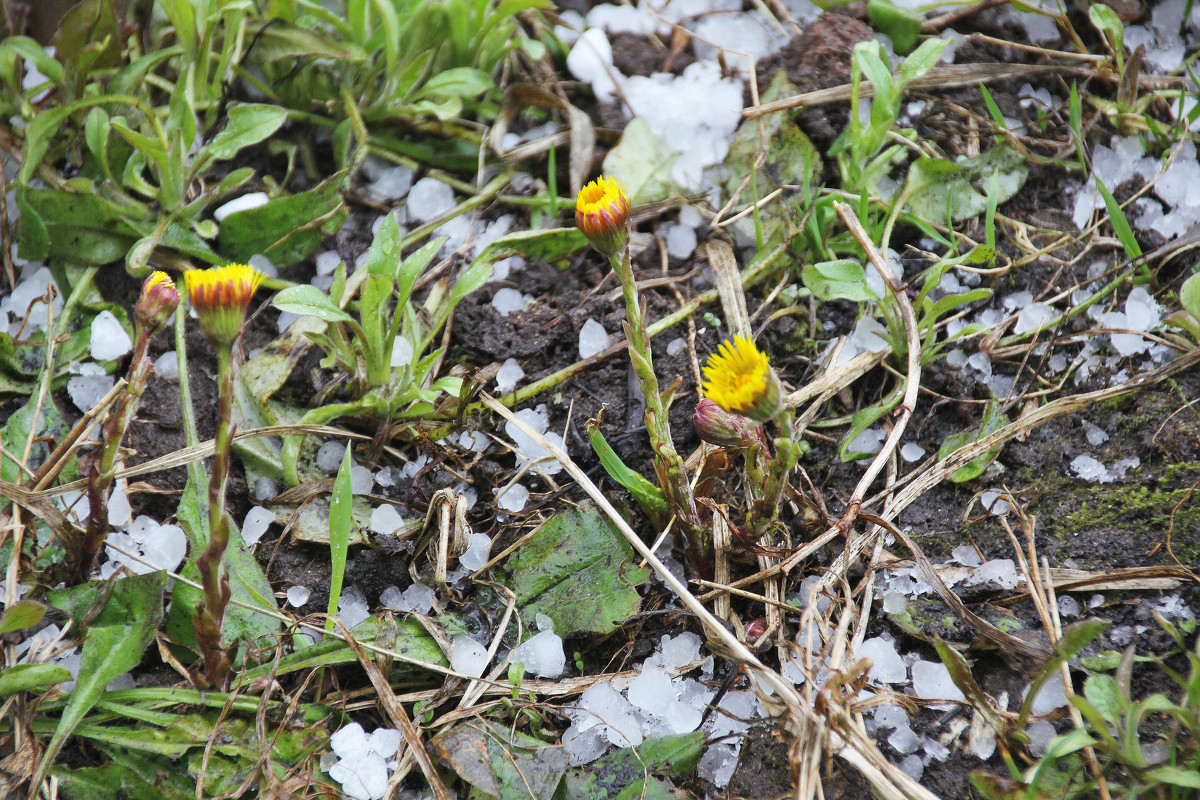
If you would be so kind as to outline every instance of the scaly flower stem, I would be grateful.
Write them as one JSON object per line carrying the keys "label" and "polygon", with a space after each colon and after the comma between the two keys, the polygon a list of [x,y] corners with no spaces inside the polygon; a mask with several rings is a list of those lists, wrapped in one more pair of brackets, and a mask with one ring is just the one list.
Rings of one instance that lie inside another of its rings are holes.
{"label": "scaly flower stem", "polygon": [[127,376],[127,389],[117,400],[115,406],[103,426],[104,444],[99,459],[92,464],[88,473],[88,491],[89,509],[81,555],[76,562],[73,582],[77,584],[86,581],[105,542],[108,530],[108,495],[114,481],[115,466],[126,430],[136,414],[151,371],[151,363],[147,357],[150,335],[146,329],[139,325],[134,352]]}
{"label": "scaly flower stem", "polygon": [[235,426],[232,420],[233,406],[233,384],[231,347],[217,347],[218,363],[218,416],[214,440],[214,451],[209,489],[209,535],[207,547],[197,560],[206,600],[196,608],[195,619],[197,637],[203,653],[205,676],[211,686],[224,686],[231,664],[230,654],[222,645],[222,631],[225,611],[231,595],[228,574],[221,575],[225,551],[229,543],[230,533],[225,510],[225,500],[229,469],[231,444]]}
{"label": "scaly flower stem", "polygon": [[645,423],[654,453],[654,463],[657,476],[689,544],[689,554],[698,567],[711,569],[711,540],[700,523],[682,459],[674,447],[670,431],[667,410],[653,367],[650,338],[647,332],[639,295],[633,276],[628,246],[623,251],[609,255],[610,262],[621,283],[627,314],[625,327],[630,358],[646,404]]}
{"label": "scaly flower stem", "polygon": [[[798,462],[802,450],[794,437],[794,417],[792,409],[788,408],[781,412],[777,420],[782,435],[774,440],[775,457],[767,459],[768,464],[764,481],[761,482],[761,473],[757,478],[752,475],[755,485],[764,485],[761,497],[752,504],[747,520],[747,526],[752,537],[757,540],[764,536],[777,519],[783,491],[788,482],[788,477]],[[755,471],[750,469],[751,454],[747,454],[748,474]]]}

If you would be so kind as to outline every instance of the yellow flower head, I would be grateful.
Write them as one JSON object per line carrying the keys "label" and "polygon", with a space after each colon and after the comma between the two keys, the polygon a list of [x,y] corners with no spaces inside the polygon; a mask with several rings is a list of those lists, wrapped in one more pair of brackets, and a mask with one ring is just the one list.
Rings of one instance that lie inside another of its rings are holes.
{"label": "yellow flower head", "polygon": [[166,273],[156,270],[144,281],[140,295],[135,307],[135,320],[146,332],[149,337],[157,334],[168,323],[180,303],[179,293],[174,283]]}
{"label": "yellow flower head", "polygon": [[727,411],[743,415],[760,422],[768,421],[777,415],[782,408],[781,389],[778,379],[771,368],[766,354],[759,352],[751,339],[736,336],[731,340],[726,340],[719,347],[717,353],[711,355],[703,371],[705,379],[702,388],[703,395]]}
{"label": "yellow flower head", "polygon": [[592,246],[602,253],[609,255],[619,252],[626,246],[629,236],[629,200],[620,182],[614,179],[602,176],[583,187],[578,196],[576,207],[576,225],[585,234]]}
{"label": "yellow flower head", "polygon": [[230,264],[225,266],[199,270],[190,270],[184,273],[185,282],[192,305],[196,312],[205,335],[215,345],[230,345],[243,328],[247,310],[253,294],[264,279],[264,275],[251,267],[240,264]]}

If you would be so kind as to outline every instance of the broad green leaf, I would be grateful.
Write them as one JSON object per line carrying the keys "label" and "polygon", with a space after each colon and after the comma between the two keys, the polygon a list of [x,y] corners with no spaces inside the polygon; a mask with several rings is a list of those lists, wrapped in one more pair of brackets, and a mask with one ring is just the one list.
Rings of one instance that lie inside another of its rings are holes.
{"label": "broad green leaf", "polygon": [[[946,437],[939,449],[938,457],[941,461],[959,449],[998,430],[1008,423],[1007,416],[1000,412],[998,404],[993,401],[987,404],[982,425],[978,430],[968,430]],[[980,476],[994,460],[1002,448],[996,448],[976,457],[952,473],[951,480],[956,483],[967,482]]]}
{"label": "broad green leaf", "polygon": [[876,29],[890,37],[896,52],[903,55],[908,53],[917,42],[924,19],[923,15],[913,9],[899,7],[889,0],[868,0],[868,14],[871,22]]}
{"label": "broad green leaf", "polygon": [[1193,789],[1200,789],[1200,773],[1193,769],[1189,770],[1174,766],[1162,766],[1151,769],[1146,776],[1162,783]]}
{"label": "broad green leaf", "polygon": [[545,743],[500,722],[474,720],[461,723],[435,737],[430,744],[431,750],[441,761],[482,794],[502,800],[527,800],[553,797],[567,767],[567,754],[561,747]]}
{"label": "broad green leaf", "polygon": [[987,184],[994,172],[998,174],[996,201],[1002,203],[1012,198],[1023,186],[1028,176],[1028,167],[1020,154],[1006,145],[997,145],[979,157],[958,162],[929,158],[919,158],[910,166],[904,193],[911,213],[935,222],[945,222],[948,208],[953,222],[961,222],[984,212],[988,204]]}
{"label": "broad green leaf", "polygon": [[71,680],[72,676],[69,670],[61,666],[49,664],[18,664],[0,670],[0,697],[5,697],[18,692],[43,690],[48,687]]}
{"label": "broad green leaf", "polygon": [[[47,189],[33,189],[22,186],[18,188],[18,202],[22,215],[20,255],[24,258],[41,259],[55,257],[79,264],[100,265],[123,260],[128,250],[140,236],[109,203],[94,194]],[[25,228],[27,219],[36,220],[27,235]]]}
{"label": "broad green leaf", "polygon": [[637,502],[656,524],[669,518],[669,508],[662,490],[656,485],[635,471],[629,468],[611,448],[596,423],[588,422],[587,429],[592,446],[609,476],[632,494]]}
{"label": "broad green leaf", "polygon": [[864,269],[857,261],[849,259],[841,259],[809,265],[803,268],[802,277],[804,285],[821,301],[846,300],[861,302],[878,299],[867,284]]}
{"label": "broad green leaf", "polygon": [[32,626],[41,620],[45,613],[45,606],[36,601],[28,599],[21,599],[5,609],[0,617],[0,635]]}
{"label": "broad green leaf", "polygon": [[478,96],[489,90],[494,85],[489,76],[480,70],[469,67],[458,67],[441,72],[423,84],[418,96],[423,97],[451,97],[465,99],[470,99]]}
{"label": "broad green leaf", "polygon": [[537,230],[520,231],[506,235],[489,244],[475,259],[475,263],[490,263],[518,254],[533,263],[552,263],[576,253],[588,246],[587,239],[581,231],[574,227]]}
{"label": "broad green leaf", "polygon": [[1084,683],[1084,696],[1111,725],[1118,726],[1129,703],[1129,699],[1121,692],[1119,684],[1111,675],[1090,675]]}
{"label": "broad green leaf", "polygon": [[287,118],[287,111],[277,106],[250,103],[231,106],[228,111],[228,120],[226,126],[212,140],[205,150],[206,154],[218,160],[227,160],[233,158],[241,149],[259,143],[272,135],[283,125]]}
{"label": "broad green leaf", "polygon": [[647,783],[647,774],[685,778],[693,773],[703,752],[704,734],[698,731],[693,733],[659,737],[646,740],[636,747],[617,750],[584,767],[576,767],[567,771],[564,782],[565,795],[563,800],[616,800],[617,798],[635,800],[640,797],[669,800],[679,795],[671,786],[651,776]]}
{"label": "broad green leaf", "polygon": [[325,233],[331,233],[340,227],[346,213],[339,193],[348,173],[343,169],[310,191],[273,199],[261,206],[231,214],[221,222],[217,242],[217,250],[230,261],[245,263],[254,255],[263,254],[279,267],[288,267],[309,257],[318,248]]}
{"label": "broad green leaf", "polygon": [[100,766],[71,770],[57,764],[51,773],[58,779],[60,796],[67,800],[195,800],[195,781],[180,773],[172,762],[152,761],[141,755],[124,751],[114,757],[120,759]]}
{"label": "broad green leaf", "polygon": [[1200,273],[1197,273],[1185,280],[1180,290],[1180,299],[1183,309],[1194,317],[1200,319]]}
{"label": "broad green leaf", "polygon": [[347,322],[353,320],[351,316],[337,306],[324,292],[309,284],[300,284],[283,289],[272,300],[273,305],[280,310],[303,316],[312,316],[328,322]]}
{"label": "broad green leaf", "polygon": [[[155,634],[162,619],[165,584],[164,572],[155,572],[126,578],[119,582],[105,604],[104,613],[118,617],[120,621],[110,624],[94,624],[87,628],[84,636],[79,674],[33,780],[35,786],[47,772],[68,737],[72,735],[105,690],[107,684],[137,666]],[[109,622],[102,614],[96,621]]]}
{"label": "broad green leaf", "polygon": [[647,581],[648,571],[639,565],[636,555],[615,525],[589,503],[563,512],[542,523],[524,547],[507,560],[508,585],[516,594],[516,602],[527,624],[533,624],[536,613],[544,613],[553,620],[556,633],[562,637],[585,632],[601,634],[614,632],[623,620],[637,612],[641,599],[635,587]]}
{"label": "broad green leaf", "polygon": [[376,275],[388,278],[390,282],[395,283],[402,261],[402,237],[395,214],[388,214],[383,219],[373,239],[367,255],[367,267],[369,275]]}
{"label": "broad green leaf", "polygon": [[928,39],[906,58],[900,70],[900,88],[906,86],[911,81],[928,73],[932,68],[938,64],[946,48],[950,44],[949,40],[934,37]]}
{"label": "broad green leaf", "polygon": [[[414,285],[419,277],[439,251],[447,237],[436,237],[428,242],[399,263],[399,268],[395,273],[395,278],[397,298],[397,308],[409,302]],[[379,242],[379,234],[374,241]],[[383,228],[388,227],[386,222]],[[374,250],[374,242],[371,249]]]}
{"label": "broad green leaf", "polygon": [[603,173],[622,182],[632,204],[642,204],[664,200],[680,191],[671,178],[671,170],[677,154],[671,148],[657,139],[643,118],[635,117],[626,125],[620,141],[607,155],[603,163]]}

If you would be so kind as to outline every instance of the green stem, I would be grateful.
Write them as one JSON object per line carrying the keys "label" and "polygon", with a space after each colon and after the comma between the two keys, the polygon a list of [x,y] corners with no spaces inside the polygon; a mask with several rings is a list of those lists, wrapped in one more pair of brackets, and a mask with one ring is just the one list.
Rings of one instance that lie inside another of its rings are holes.
{"label": "green stem", "polygon": [[[784,488],[787,484],[788,477],[797,464],[801,451],[794,434],[795,427],[793,412],[786,407],[777,419],[782,435],[775,440],[775,457],[768,460],[764,488],[760,498],[752,504],[746,523],[751,535],[757,541],[766,534],[777,518]],[[749,466],[753,454],[747,454],[747,463]]]}
{"label": "green stem", "polygon": [[701,526],[682,459],[674,447],[670,431],[667,411],[653,366],[650,337],[647,330],[639,296],[632,272],[628,248],[623,253],[609,255],[610,261],[621,283],[626,307],[626,331],[630,358],[646,404],[645,423],[654,453],[654,464],[658,479],[688,540],[692,558],[697,561],[697,566],[711,565],[707,557],[711,550],[711,542]]}
{"label": "green stem", "polygon": [[228,577],[221,575],[225,551],[229,543],[230,533],[225,507],[225,500],[231,454],[230,450],[234,427],[233,418],[233,391],[231,345],[217,346],[218,364],[218,416],[214,440],[214,451],[209,489],[209,535],[206,550],[196,559],[206,600],[197,607],[195,618],[197,637],[203,651],[205,674],[211,686],[222,686],[229,671],[230,661],[229,653],[222,645],[222,631],[225,611],[231,595]]}

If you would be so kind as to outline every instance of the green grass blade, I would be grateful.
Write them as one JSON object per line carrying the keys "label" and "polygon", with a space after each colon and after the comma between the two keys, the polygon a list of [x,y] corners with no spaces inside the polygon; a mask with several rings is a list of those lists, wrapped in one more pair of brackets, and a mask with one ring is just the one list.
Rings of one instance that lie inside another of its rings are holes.
{"label": "green grass blade", "polygon": [[350,533],[352,524],[352,499],[351,474],[353,463],[348,446],[334,482],[330,511],[330,542],[332,571],[330,592],[327,609],[329,618],[326,623],[326,630],[332,632],[344,579]]}

